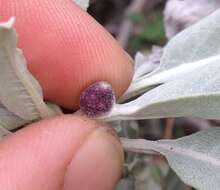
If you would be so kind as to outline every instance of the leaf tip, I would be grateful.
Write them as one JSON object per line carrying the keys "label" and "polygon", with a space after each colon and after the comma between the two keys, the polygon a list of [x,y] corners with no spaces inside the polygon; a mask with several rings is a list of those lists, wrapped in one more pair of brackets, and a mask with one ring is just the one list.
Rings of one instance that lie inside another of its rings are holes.
{"label": "leaf tip", "polygon": [[1,22],[0,24],[0,28],[7,29],[9,30],[10,29],[14,26],[15,22],[15,20],[16,20],[14,16],[12,17],[7,21],[5,22]]}

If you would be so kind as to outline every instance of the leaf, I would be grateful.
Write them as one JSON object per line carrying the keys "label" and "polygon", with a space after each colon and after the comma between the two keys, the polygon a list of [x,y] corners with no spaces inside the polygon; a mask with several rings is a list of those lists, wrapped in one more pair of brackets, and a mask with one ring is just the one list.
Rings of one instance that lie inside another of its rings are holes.
{"label": "leaf", "polygon": [[162,140],[156,141],[140,140],[122,139],[123,147],[128,151],[143,153],[146,151],[152,150],[160,153],[164,155],[172,168],[177,174],[185,183],[194,187],[200,190],[218,190],[220,185],[220,128],[210,128],[210,129],[202,131],[192,135],[184,137],[174,140]]}
{"label": "leaf", "polygon": [[0,126],[0,140],[4,138],[6,136],[10,134],[11,134],[11,132],[3,127],[4,126]]}
{"label": "leaf", "polygon": [[162,48],[161,48],[158,46],[154,46],[150,55],[148,56],[143,55],[142,53],[138,52],[135,57],[135,72],[133,78],[133,80],[137,80],[142,77],[145,76],[150,73],[155,69],[158,67],[158,63],[160,62],[160,58],[162,53]]}
{"label": "leaf", "polygon": [[203,19],[199,22],[191,27],[188,28],[174,37],[168,44],[165,49],[164,53],[161,60],[161,64],[156,73],[169,69],[176,67],[183,64],[188,64],[219,55],[220,53],[220,44],[219,46],[220,38],[220,33],[219,35],[220,27],[219,23],[220,21],[220,9],[209,16]]}
{"label": "leaf", "polygon": [[135,188],[134,179],[132,178],[124,178],[120,180],[116,187],[116,190],[134,190]]}
{"label": "leaf", "polygon": [[159,65],[163,50],[161,47],[157,46],[153,46],[151,52],[148,56],[143,55],[142,53],[138,52],[135,56],[134,74],[133,79],[129,88],[125,94],[121,97],[120,98],[118,102],[123,102],[135,96],[140,94],[146,90],[145,88],[138,88],[138,85],[135,84],[138,83],[144,78],[151,74]]}
{"label": "leaf", "polygon": [[[173,42],[165,48],[164,54],[162,58],[162,62],[159,68],[151,74],[145,82],[146,87],[158,85],[133,101],[123,104],[115,104],[115,105],[109,114],[100,119],[111,121],[120,119],[125,120],[136,119],[134,120],[143,119],[177,117],[200,117],[208,119],[219,119],[220,115],[220,77],[219,73],[220,69],[220,26],[219,24],[217,29],[215,24],[218,20],[220,22],[220,10],[208,18],[209,23],[207,19],[198,25],[194,26],[197,30],[188,29],[175,38]],[[212,35],[208,37],[204,34],[205,43],[212,43],[208,45],[212,51],[206,48],[207,44],[203,44],[204,38],[199,43],[199,39],[195,37],[201,33],[209,33]],[[192,44],[196,49],[191,50],[192,54],[190,52],[187,44],[190,38],[191,35],[192,39]],[[203,27],[203,22],[209,26],[210,28]],[[182,47],[182,55],[180,52]],[[182,41],[186,42],[183,45]],[[202,43],[204,47],[204,49],[201,45]],[[213,40],[212,34],[215,39]],[[212,32],[213,29],[216,32]],[[208,40],[210,37],[210,42]]]}
{"label": "leaf", "polygon": [[136,70],[140,68],[144,63],[147,59],[145,55],[140,52],[137,52],[135,56],[135,60],[134,69]]}
{"label": "leaf", "polygon": [[50,102],[45,103],[47,104],[47,105],[50,110],[52,116],[61,115],[63,114],[62,109],[57,105]]}
{"label": "leaf", "polygon": [[73,0],[76,4],[80,6],[82,9],[87,10],[87,9],[89,6],[89,1],[91,0]]}
{"label": "leaf", "polygon": [[[210,64],[211,60],[216,57],[220,55],[220,9],[209,16],[203,19],[199,22],[191,27],[188,28],[177,35],[171,40],[164,49],[163,55],[161,59],[161,63],[159,67],[153,71],[150,75],[146,75],[139,80],[131,84],[129,88],[126,93],[127,97],[135,96],[156,87],[157,86],[174,80],[177,78],[181,78],[185,75],[190,71],[195,70],[195,72],[198,72],[200,62]],[[192,65],[196,65],[195,67]]]}
{"label": "leaf", "polygon": [[27,69],[25,59],[20,50],[16,48],[16,33],[13,28],[14,22],[14,18],[12,18],[6,23],[0,24],[0,100],[5,107],[10,111],[25,120],[29,120],[29,121],[50,116],[50,112],[48,108],[44,102],[43,103],[42,91],[40,86]]}
{"label": "leaf", "polygon": [[202,67],[198,72],[189,74],[185,76],[180,79],[164,84],[148,92],[131,102],[124,104],[116,104],[113,108],[109,114],[99,119],[110,120],[116,120],[120,119],[123,120],[160,118],[175,117],[200,117],[210,119],[218,119],[220,116],[220,77],[219,73],[220,69],[220,58],[207,67]]}
{"label": "leaf", "polygon": [[12,130],[22,126],[29,123],[31,121],[24,120],[7,110],[4,106],[0,105],[0,126],[3,127],[8,130]]}

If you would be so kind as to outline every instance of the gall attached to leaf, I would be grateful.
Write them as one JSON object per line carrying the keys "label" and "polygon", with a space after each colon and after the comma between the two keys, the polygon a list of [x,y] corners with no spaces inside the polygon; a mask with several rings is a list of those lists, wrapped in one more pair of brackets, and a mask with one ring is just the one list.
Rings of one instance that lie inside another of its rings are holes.
{"label": "gall attached to leaf", "polygon": [[106,82],[96,82],[88,87],[81,95],[80,100],[80,108],[82,112],[91,117],[97,117],[102,116],[110,112],[115,102],[115,95],[112,88],[110,84]]}

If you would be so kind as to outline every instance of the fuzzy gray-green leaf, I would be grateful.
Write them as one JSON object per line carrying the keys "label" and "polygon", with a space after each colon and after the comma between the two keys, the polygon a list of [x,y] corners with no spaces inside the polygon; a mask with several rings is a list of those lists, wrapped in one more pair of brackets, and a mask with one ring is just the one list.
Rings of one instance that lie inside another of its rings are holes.
{"label": "fuzzy gray-green leaf", "polygon": [[210,119],[220,119],[220,77],[219,73],[220,69],[220,57],[219,60],[214,61],[213,63],[207,66],[202,67],[198,72],[193,72],[185,76],[180,79],[169,82],[157,87],[141,96],[133,101],[125,104],[119,104],[115,105],[110,113],[102,119],[109,120],[115,120],[120,119],[124,120],[137,119],[135,120],[142,119],[160,118],[173,117],[185,117],[189,116],[200,117]]}
{"label": "fuzzy gray-green leaf", "polygon": [[198,133],[175,140],[161,140],[157,141],[139,140],[132,140],[122,139],[123,145],[125,149],[129,151],[133,151],[143,153],[150,150],[156,151],[164,155],[173,169],[179,176],[184,182],[200,190],[219,190],[220,184],[220,128],[212,128],[207,130],[199,132]]}
{"label": "fuzzy gray-green leaf", "polygon": [[16,33],[13,28],[14,20],[13,18],[6,23],[0,24],[0,100],[7,109],[25,120],[33,120],[43,118],[50,116],[50,113],[47,106],[43,101],[42,92],[40,86],[27,69],[25,59],[21,51],[16,48]]}
{"label": "fuzzy gray-green leaf", "polygon": [[3,126],[0,125],[0,140],[4,138],[6,136],[10,134],[11,134],[11,132],[3,127]]}
{"label": "fuzzy gray-green leaf", "polygon": [[[135,86],[139,90],[143,87],[155,86],[150,90],[133,101],[123,104],[116,104],[113,108],[110,113],[101,119],[108,120],[116,120],[120,119],[124,120],[135,119],[135,120],[142,119],[175,117],[200,117],[208,119],[220,119],[220,63],[220,23],[220,10],[204,20],[179,34],[176,38],[172,39],[171,41],[164,50],[161,66],[148,77],[146,81],[140,81],[139,85]],[[201,40],[197,37],[200,36]]]}
{"label": "fuzzy gray-green leaf", "polygon": [[62,109],[57,105],[50,102],[46,102],[47,105],[49,109],[52,116],[61,115],[63,114]]}
{"label": "fuzzy gray-green leaf", "polygon": [[73,0],[76,4],[80,6],[82,9],[87,10],[87,9],[89,6],[89,0]]}
{"label": "fuzzy gray-green leaf", "polygon": [[12,130],[22,126],[29,123],[29,121],[23,119],[17,116],[9,111],[2,105],[0,105],[0,126],[1,126],[8,130]]}
{"label": "fuzzy gray-green leaf", "polygon": [[[185,65],[184,66],[186,71],[188,66],[189,68],[195,63],[200,62],[203,60],[208,60],[220,55],[220,9],[209,16],[203,19],[199,22],[191,27],[188,28],[171,39],[165,48],[162,56],[160,66],[151,73],[142,77],[140,80],[133,82],[127,91],[125,96],[129,97],[133,94],[137,95],[144,92],[149,90],[157,86],[168,82],[177,78],[181,78],[185,73],[181,66]],[[171,68],[173,71],[173,73],[179,73],[174,75],[169,75]],[[196,72],[199,72],[195,66]],[[177,70],[177,72],[174,71]]]}

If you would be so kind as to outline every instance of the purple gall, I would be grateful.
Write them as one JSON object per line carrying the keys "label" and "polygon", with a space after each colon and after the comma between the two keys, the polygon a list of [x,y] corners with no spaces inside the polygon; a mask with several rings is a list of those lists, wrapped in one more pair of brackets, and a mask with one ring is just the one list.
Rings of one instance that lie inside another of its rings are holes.
{"label": "purple gall", "polygon": [[90,117],[97,117],[102,116],[110,112],[115,102],[115,95],[112,88],[110,84],[106,82],[97,82],[91,85],[86,89],[84,91],[81,95],[80,100],[80,108],[83,113]]}

